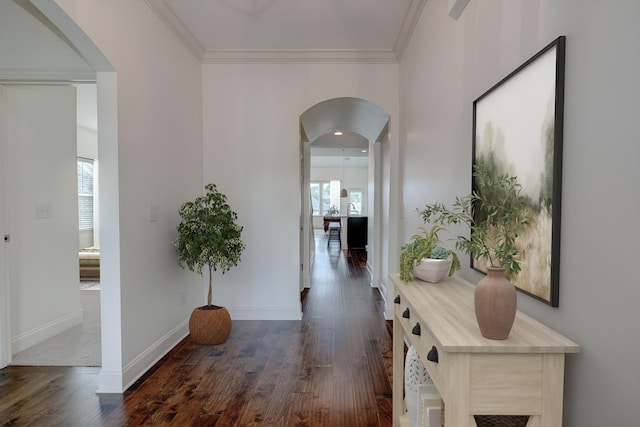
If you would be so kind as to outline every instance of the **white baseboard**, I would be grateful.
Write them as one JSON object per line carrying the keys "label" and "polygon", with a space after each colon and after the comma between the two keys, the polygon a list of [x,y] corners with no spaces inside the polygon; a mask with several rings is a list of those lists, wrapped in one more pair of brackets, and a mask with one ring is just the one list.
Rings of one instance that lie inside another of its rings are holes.
{"label": "white baseboard", "polygon": [[[183,339],[189,334],[188,327],[188,318],[174,329],[158,340],[121,370],[115,370],[101,369],[98,378],[98,388],[97,393],[122,393],[136,381]],[[302,315],[300,307],[292,308],[231,307],[227,306],[233,320],[302,320]]]}
{"label": "white baseboard", "polygon": [[124,387],[123,391],[129,387],[172,349],[189,334],[188,325],[188,319],[186,319],[158,340],[151,346],[141,354],[125,366],[122,373]]}
{"label": "white baseboard", "polygon": [[188,319],[186,319],[154,343],[142,353],[128,364],[121,370],[114,370],[102,369],[99,374],[98,379],[98,389],[97,393],[122,393],[128,388],[189,334],[188,327]]}
{"label": "white baseboard", "polygon": [[393,301],[387,298],[387,285],[382,281],[380,281],[378,286],[380,290],[380,293],[383,299],[385,308],[384,313],[385,320],[393,320],[394,316],[394,310]]}
{"label": "white baseboard", "polygon": [[123,379],[122,370],[113,370],[101,369],[98,376],[98,388],[96,392],[97,394],[106,393],[114,393],[121,394],[125,389],[123,386]]}
{"label": "white baseboard", "polygon": [[372,278],[371,285],[373,287],[377,287],[377,286],[374,282],[373,277],[373,273],[372,266],[368,260],[365,267],[368,273],[370,278]]}
{"label": "white baseboard", "polygon": [[11,339],[11,344],[12,354],[16,354],[44,341],[75,326],[82,324],[83,320],[83,315],[82,308],[60,318],[46,323],[16,336]]}

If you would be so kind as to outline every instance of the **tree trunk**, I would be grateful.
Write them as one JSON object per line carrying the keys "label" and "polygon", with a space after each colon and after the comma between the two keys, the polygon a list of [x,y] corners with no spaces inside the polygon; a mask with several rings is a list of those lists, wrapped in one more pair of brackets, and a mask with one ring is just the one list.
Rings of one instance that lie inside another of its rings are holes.
{"label": "tree trunk", "polygon": [[210,307],[212,304],[212,268],[210,264],[208,265],[209,269],[209,281],[208,296],[207,303]]}

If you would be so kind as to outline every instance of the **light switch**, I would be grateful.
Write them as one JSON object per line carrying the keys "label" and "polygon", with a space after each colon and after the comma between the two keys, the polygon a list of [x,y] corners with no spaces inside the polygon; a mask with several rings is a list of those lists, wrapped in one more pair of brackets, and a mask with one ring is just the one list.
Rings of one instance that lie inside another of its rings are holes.
{"label": "light switch", "polygon": [[52,204],[50,203],[39,203],[37,204],[36,205],[36,218],[39,219],[52,218],[53,216],[53,211]]}
{"label": "light switch", "polygon": [[159,211],[159,207],[156,205],[153,205],[149,206],[149,214],[148,216],[149,222],[156,222],[158,221]]}

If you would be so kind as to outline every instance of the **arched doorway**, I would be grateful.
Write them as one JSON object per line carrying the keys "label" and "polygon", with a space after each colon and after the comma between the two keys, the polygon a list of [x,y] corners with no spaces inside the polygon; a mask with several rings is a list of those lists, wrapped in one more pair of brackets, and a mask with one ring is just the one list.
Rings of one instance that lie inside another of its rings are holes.
{"label": "arched doorway", "polygon": [[[369,101],[359,98],[344,97],[330,99],[316,104],[300,115],[301,142],[301,210],[300,227],[301,289],[311,286],[309,273],[312,262],[313,234],[313,224],[309,216],[313,214],[310,187],[310,163],[312,147],[322,147],[328,156],[345,157],[345,150],[367,150],[368,178],[365,190],[368,216],[368,265],[372,278],[372,286],[376,286],[380,272],[380,262],[382,258],[381,229],[380,189],[382,185],[382,176],[380,143],[387,140],[390,115],[382,109]],[[349,212],[343,208],[340,214],[346,217]],[[333,135],[340,131],[342,135]]]}

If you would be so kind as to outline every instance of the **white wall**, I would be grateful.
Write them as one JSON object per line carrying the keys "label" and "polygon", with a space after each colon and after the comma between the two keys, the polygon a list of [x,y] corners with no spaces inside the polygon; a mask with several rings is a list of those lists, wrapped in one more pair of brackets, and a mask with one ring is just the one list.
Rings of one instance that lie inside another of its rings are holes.
{"label": "white wall", "polygon": [[[122,378],[122,387],[126,387],[187,333],[187,320],[192,308],[204,304],[202,279],[194,273],[181,270],[177,265],[173,242],[179,220],[177,210],[182,203],[202,193],[202,92],[201,65],[164,25],[144,2],[136,1],[61,0],[57,1],[108,59],[115,70],[115,76],[104,76],[105,85],[115,84],[116,93],[109,93],[101,98],[101,84],[98,78],[98,116],[112,124],[117,124],[116,133],[104,132],[104,126],[98,122],[99,136],[109,140],[99,140],[99,152],[101,163],[102,231],[102,257],[108,262],[111,251],[118,251],[117,258],[109,262],[115,270],[120,265],[119,276],[112,271],[105,272],[114,289],[102,289],[103,296],[111,305],[102,320],[103,324],[123,325],[118,333],[108,333],[109,346],[116,350],[121,344],[121,354],[103,353],[103,363],[101,391],[116,391],[118,378]],[[117,117],[99,116],[103,102],[117,102]],[[105,217],[106,203],[119,204],[119,218]],[[118,237],[109,239],[118,246],[112,248],[105,237],[119,222]],[[158,211],[158,221],[150,221],[148,213],[152,207]],[[111,188],[115,181],[119,188]],[[117,146],[110,145],[115,138]]]}
{"label": "white wall", "polygon": [[[300,187],[300,141],[299,116],[310,107],[324,100],[348,96],[365,99],[377,105],[394,117],[398,116],[398,66],[392,64],[204,64],[204,181],[216,183],[229,198],[230,204],[239,213],[239,222],[246,227],[243,234],[247,247],[240,265],[223,276],[218,274],[215,279],[214,299],[228,307],[234,319],[295,319],[300,317],[299,291]],[[395,130],[391,127],[396,145]]]}
{"label": "white wall", "polygon": [[77,156],[94,160],[98,158],[98,149],[97,132],[94,130],[81,127],[77,127]]}
{"label": "white wall", "polygon": [[347,167],[343,168],[327,167],[315,167],[311,166],[310,171],[310,179],[313,181],[318,181],[341,180],[341,187],[348,188],[363,189],[366,194],[368,183],[368,168],[351,168]]}
{"label": "white wall", "polygon": [[0,1],[0,57],[2,61],[0,65],[0,78],[7,81],[16,80],[44,80],[69,79],[87,80],[94,78],[95,72],[68,42],[55,33],[55,30],[42,23],[47,21],[39,10],[28,1]]}
{"label": "white wall", "polygon": [[[446,1],[428,1],[400,66],[402,126],[401,132],[403,197],[405,212],[403,236],[408,239],[420,222],[415,210],[427,199],[451,203],[456,195],[468,193],[470,186],[472,101],[558,36],[567,35],[560,283],[560,307],[552,308],[525,295],[518,295],[519,308],[582,345],[581,354],[568,356],[566,361],[564,426],[637,426],[640,413],[640,365],[636,362],[640,351],[640,322],[637,256],[640,252],[640,224],[635,217],[640,208],[637,187],[640,177],[637,123],[637,101],[640,97],[640,51],[637,45],[640,38],[640,2],[633,0],[600,1],[568,0],[563,1],[543,0],[512,1],[484,0],[471,2],[458,21],[448,18]],[[480,278],[465,266],[461,274],[474,281]]]}
{"label": "white wall", "polygon": [[79,279],[77,249],[78,233],[76,161],[76,88],[69,86],[8,86],[3,89],[5,112],[6,157],[0,159],[7,181],[6,194],[8,218],[6,233],[11,235],[8,258],[11,310],[11,346],[13,355],[82,322],[82,315],[79,292]]}

